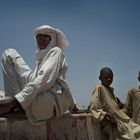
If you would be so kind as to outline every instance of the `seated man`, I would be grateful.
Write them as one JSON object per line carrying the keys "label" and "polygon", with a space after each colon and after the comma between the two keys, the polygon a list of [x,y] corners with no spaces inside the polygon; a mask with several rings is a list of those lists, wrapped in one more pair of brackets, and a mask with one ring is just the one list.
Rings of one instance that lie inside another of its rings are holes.
{"label": "seated man", "polygon": [[3,74],[4,74],[4,78],[5,96],[11,99],[6,99],[0,101],[0,115],[10,112],[13,108],[21,108],[24,110],[29,121],[34,124],[39,124],[42,122],[52,118],[56,118],[61,116],[68,110],[71,112],[76,112],[77,108],[75,106],[69,87],[66,80],[67,65],[66,58],[63,51],[68,45],[68,41],[64,33],[58,29],[52,27],[48,25],[43,25],[35,28],[35,38],[37,50],[36,55],[37,62],[36,63],[36,68],[33,72],[17,51],[13,49],[9,49],[5,50],[1,58]]}
{"label": "seated man", "polygon": [[[125,106],[125,111],[126,113],[132,120],[133,121],[136,123],[140,124],[140,85],[139,87],[130,89],[128,92],[126,101]],[[140,81],[140,72],[139,70],[138,77],[138,81]]]}
{"label": "seated man", "polygon": [[94,118],[98,120],[99,121],[101,125],[101,129],[103,133],[104,137],[103,139],[112,140],[136,140],[140,138],[140,126],[139,126],[136,124],[131,122],[129,117],[121,110],[117,100],[114,94],[112,86],[111,88],[110,86],[113,80],[113,73],[111,69],[107,67],[101,69],[99,79],[101,82],[101,84],[96,86],[96,87],[93,92],[91,102],[89,106],[89,110]]}

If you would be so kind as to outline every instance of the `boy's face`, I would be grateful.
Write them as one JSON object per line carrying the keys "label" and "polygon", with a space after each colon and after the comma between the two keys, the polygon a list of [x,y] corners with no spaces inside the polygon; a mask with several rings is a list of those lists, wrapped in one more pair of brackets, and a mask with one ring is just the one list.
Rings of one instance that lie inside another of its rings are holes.
{"label": "boy's face", "polygon": [[107,87],[108,87],[112,84],[113,80],[113,75],[112,71],[105,71],[101,74],[103,75],[100,75],[99,79],[101,80],[102,85],[106,86]]}

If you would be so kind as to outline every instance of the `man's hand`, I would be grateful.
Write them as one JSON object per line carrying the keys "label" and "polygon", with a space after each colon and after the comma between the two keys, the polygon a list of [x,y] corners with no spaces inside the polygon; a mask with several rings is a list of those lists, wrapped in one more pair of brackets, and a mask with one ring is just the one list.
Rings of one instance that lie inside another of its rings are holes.
{"label": "man's hand", "polygon": [[11,109],[18,108],[22,108],[19,103],[16,99],[17,98],[11,98],[13,99],[9,98],[8,99],[4,99],[0,100],[0,115],[5,114],[11,111]]}
{"label": "man's hand", "polygon": [[107,113],[104,117],[103,121],[107,123],[111,123],[111,124],[113,128],[117,128],[117,121],[116,120],[112,114]]}

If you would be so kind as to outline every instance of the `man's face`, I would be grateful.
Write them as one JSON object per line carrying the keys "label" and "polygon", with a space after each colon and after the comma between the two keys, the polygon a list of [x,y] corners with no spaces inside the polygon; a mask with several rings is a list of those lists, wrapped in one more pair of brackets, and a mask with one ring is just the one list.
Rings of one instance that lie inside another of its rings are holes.
{"label": "man's face", "polygon": [[38,45],[40,49],[41,50],[45,49],[45,47],[46,49],[49,44],[51,40],[51,37],[49,35],[43,34],[37,34],[36,38],[37,40]]}
{"label": "man's face", "polygon": [[113,73],[110,71],[104,71],[100,77],[101,82],[104,86],[108,87],[112,84],[113,78]]}

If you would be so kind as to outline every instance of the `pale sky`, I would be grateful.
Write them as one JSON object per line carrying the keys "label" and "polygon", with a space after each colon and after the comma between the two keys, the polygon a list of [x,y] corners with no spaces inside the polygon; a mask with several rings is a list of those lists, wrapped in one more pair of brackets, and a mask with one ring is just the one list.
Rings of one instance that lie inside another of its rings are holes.
{"label": "pale sky", "polygon": [[[76,100],[79,107],[86,106],[89,104],[93,88],[100,82],[98,79],[100,68],[107,66],[113,69],[114,75],[114,80],[112,85],[115,89],[115,94],[123,101],[125,101],[128,89],[139,85],[137,78],[138,72],[140,69],[140,0],[68,0],[19,0],[0,0],[0,56],[4,50],[8,48],[15,48],[20,53],[33,70],[35,66],[35,55],[34,53],[36,49],[34,37],[34,29],[40,25],[47,24],[60,29],[65,33],[69,41],[69,48],[65,48],[65,54],[67,58],[68,64],[67,80],[69,84],[73,96]],[[3,90],[3,80],[2,71],[0,68],[0,89]]]}

